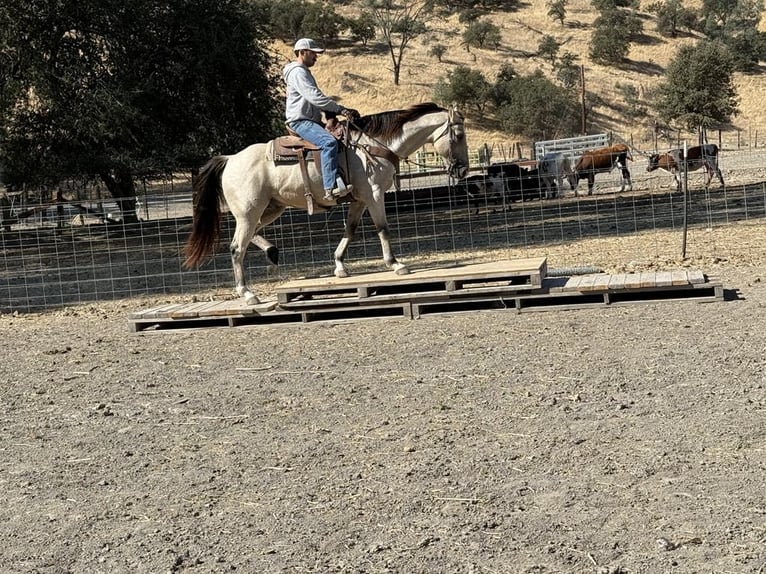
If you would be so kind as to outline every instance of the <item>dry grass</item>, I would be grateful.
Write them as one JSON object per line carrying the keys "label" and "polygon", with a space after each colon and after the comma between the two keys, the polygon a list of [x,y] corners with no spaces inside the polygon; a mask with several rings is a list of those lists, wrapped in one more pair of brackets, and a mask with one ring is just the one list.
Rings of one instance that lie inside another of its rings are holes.
{"label": "dry grass", "polygon": [[[570,0],[564,26],[549,19],[543,0],[525,3],[518,12],[494,14],[491,19],[502,31],[502,46],[497,50],[466,50],[459,45],[464,26],[454,15],[448,19],[433,19],[429,24],[431,31],[414,42],[405,54],[399,87],[394,85],[390,57],[387,51],[353,46],[334,48],[320,58],[314,72],[323,90],[345,104],[366,113],[398,108],[417,102],[433,100],[433,85],[457,65],[465,65],[481,70],[489,81],[493,81],[501,65],[508,62],[520,73],[530,73],[539,68],[550,75],[551,65],[534,55],[542,35],[552,35],[562,44],[561,53],[567,51],[580,55],[585,66],[586,86],[589,92],[605,101],[608,105],[596,107],[590,119],[589,132],[613,131],[625,137],[633,137],[637,144],[651,141],[654,117],[626,117],[619,111],[624,104],[616,84],[635,86],[646,98],[661,79],[663,71],[680,46],[695,40],[691,37],[669,40],[656,34],[652,17],[647,13],[644,22],[645,42],[633,44],[625,66],[621,70],[595,64],[586,58],[595,14],[589,0]],[[761,102],[766,86],[766,76],[758,73],[749,75],[737,74],[735,81],[740,100],[740,114],[735,120],[735,126],[753,136],[760,125],[758,144],[766,143],[766,110]],[[508,146],[519,139],[518,135],[502,132],[469,117],[469,146],[476,149],[484,143]],[[428,54],[429,48],[437,42],[449,47],[441,64]],[[274,48],[283,56],[282,64],[292,59],[291,45],[277,44]]]}

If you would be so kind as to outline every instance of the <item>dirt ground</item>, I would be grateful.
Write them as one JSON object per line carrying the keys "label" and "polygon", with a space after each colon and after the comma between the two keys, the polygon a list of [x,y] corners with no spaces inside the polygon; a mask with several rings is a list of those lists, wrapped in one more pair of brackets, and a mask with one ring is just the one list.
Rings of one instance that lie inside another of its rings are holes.
{"label": "dirt ground", "polygon": [[107,302],[36,314],[0,315],[0,332],[6,347],[0,367],[0,570],[9,573],[172,573],[176,572],[319,573],[754,573],[766,571],[766,358],[766,331],[760,323],[766,307],[766,264],[726,265],[714,269],[727,291],[727,302],[670,302],[535,313],[495,311],[406,319],[300,324],[131,334],[127,315],[153,300]]}

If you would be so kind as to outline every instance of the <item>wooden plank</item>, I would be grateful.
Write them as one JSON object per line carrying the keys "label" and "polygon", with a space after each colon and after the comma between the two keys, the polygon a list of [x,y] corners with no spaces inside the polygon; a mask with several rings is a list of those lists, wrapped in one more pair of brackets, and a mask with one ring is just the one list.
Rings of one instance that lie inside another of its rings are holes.
{"label": "wooden plank", "polygon": [[641,287],[641,278],[640,273],[626,273],[625,276],[625,289],[636,289]]}
{"label": "wooden plank", "polygon": [[167,314],[171,318],[190,318],[200,316],[200,313],[204,313],[208,309],[216,304],[216,302],[204,301],[206,302],[198,302],[189,304],[185,304],[175,310],[174,310]]}
{"label": "wooden plank", "polygon": [[610,277],[609,286],[608,286],[610,290],[621,290],[626,288],[625,282],[626,282],[626,274],[611,274]]}
{"label": "wooden plank", "polygon": [[640,272],[640,284],[641,288],[647,288],[656,287],[656,272]]}
{"label": "wooden plank", "polygon": [[665,287],[672,286],[672,275],[670,271],[656,272],[656,287]]}
{"label": "wooden plank", "polygon": [[168,304],[156,307],[135,313],[136,317],[135,318],[145,319],[162,318],[168,317],[170,312],[183,306],[183,304],[176,303],[172,304]]}
{"label": "wooden plank", "polygon": [[600,291],[607,291],[609,287],[611,276],[610,274],[602,274],[595,275],[593,285],[593,290]]}
{"label": "wooden plank", "polygon": [[568,279],[566,283],[562,288],[563,291],[578,291],[580,283],[582,276],[573,276]]}
{"label": "wooden plank", "polygon": [[337,278],[333,276],[298,280],[285,283],[276,289],[277,293],[287,293],[320,290],[333,290],[361,286],[414,284],[432,281],[447,281],[451,279],[467,280],[488,279],[498,279],[532,275],[540,276],[540,270],[545,264],[545,258],[530,259],[508,260],[496,262],[439,268],[434,268],[415,270],[405,275],[398,275],[392,271],[355,275],[344,278]]}
{"label": "wooden plank", "polygon": [[276,308],[279,304],[275,301],[265,301],[254,305],[248,304],[242,299],[238,299],[219,302],[216,306],[207,310],[205,316],[215,317],[220,316],[240,315],[238,316],[259,315],[268,312]]}
{"label": "wooden plank", "polygon": [[582,275],[578,288],[582,292],[589,291],[593,290],[594,281],[596,276],[592,274],[590,275]]}
{"label": "wooden plank", "polygon": [[688,282],[693,285],[700,284],[705,284],[705,277],[703,272],[698,270],[691,270],[687,272]]}
{"label": "wooden plank", "polygon": [[672,285],[677,286],[681,286],[689,284],[687,271],[683,270],[672,270],[671,273],[671,277]]}

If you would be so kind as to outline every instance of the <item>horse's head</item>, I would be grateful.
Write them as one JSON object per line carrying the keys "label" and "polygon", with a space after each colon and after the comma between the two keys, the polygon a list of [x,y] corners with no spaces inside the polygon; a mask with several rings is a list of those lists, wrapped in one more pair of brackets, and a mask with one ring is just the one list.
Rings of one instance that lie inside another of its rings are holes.
{"label": "horse's head", "polygon": [[659,154],[650,154],[648,158],[647,172],[655,171],[654,170],[658,169],[659,165]]}
{"label": "horse's head", "polygon": [[469,165],[467,144],[463,117],[456,107],[451,107],[447,112],[447,118],[444,124],[435,130],[432,136],[432,142],[436,151],[440,154],[450,175],[457,179],[462,179],[467,175]]}

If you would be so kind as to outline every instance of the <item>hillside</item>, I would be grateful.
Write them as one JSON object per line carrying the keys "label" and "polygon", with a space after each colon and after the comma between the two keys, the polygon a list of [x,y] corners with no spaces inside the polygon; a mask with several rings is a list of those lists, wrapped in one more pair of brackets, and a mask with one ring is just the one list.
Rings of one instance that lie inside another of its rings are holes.
{"label": "hillside", "polygon": [[[323,90],[345,105],[359,109],[361,113],[373,113],[433,99],[433,85],[454,66],[465,65],[480,70],[491,83],[503,63],[509,63],[520,73],[528,74],[539,68],[551,76],[551,65],[535,55],[540,39],[546,34],[554,36],[562,45],[560,52],[568,51],[579,55],[578,64],[584,64],[587,94],[590,101],[599,102],[588,119],[588,132],[611,131],[639,143],[652,141],[654,117],[624,117],[624,102],[617,85],[633,84],[642,98],[648,97],[653,87],[661,80],[665,68],[681,45],[695,41],[693,37],[667,39],[656,33],[652,15],[644,13],[644,36],[641,42],[632,44],[628,59],[620,69],[602,66],[591,62],[587,56],[593,20],[597,17],[588,0],[570,0],[564,26],[548,18],[544,2],[528,2],[516,12],[493,13],[490,18],[501,29],[502,43],[498,50],[465,49],[459,45],[464,26],[455,15],[447,19],[431,19],[427,34],[415,40],[405,54],[399,86],[394,86],[390,55],[381,45],[373,43],[367,47],[341,44],[322,55],[313,71]],[[762,103],[762,95],[766,89],[766,74],[736,74],[735,83],[740,100],[740,115],[735,118],[734,125],[745,132],[745,140],[758,132],[759,146],[766,140],[766,109]],[[469,146],[474,149],[485,143],[507,146],[520,139],[518,135],[501,131],[468,116]],[[427,54],[429,49],[435,42],[449,47],[441,63]],[[292,46],[279,43],[275,46],[282,64],[292,58]]]}

